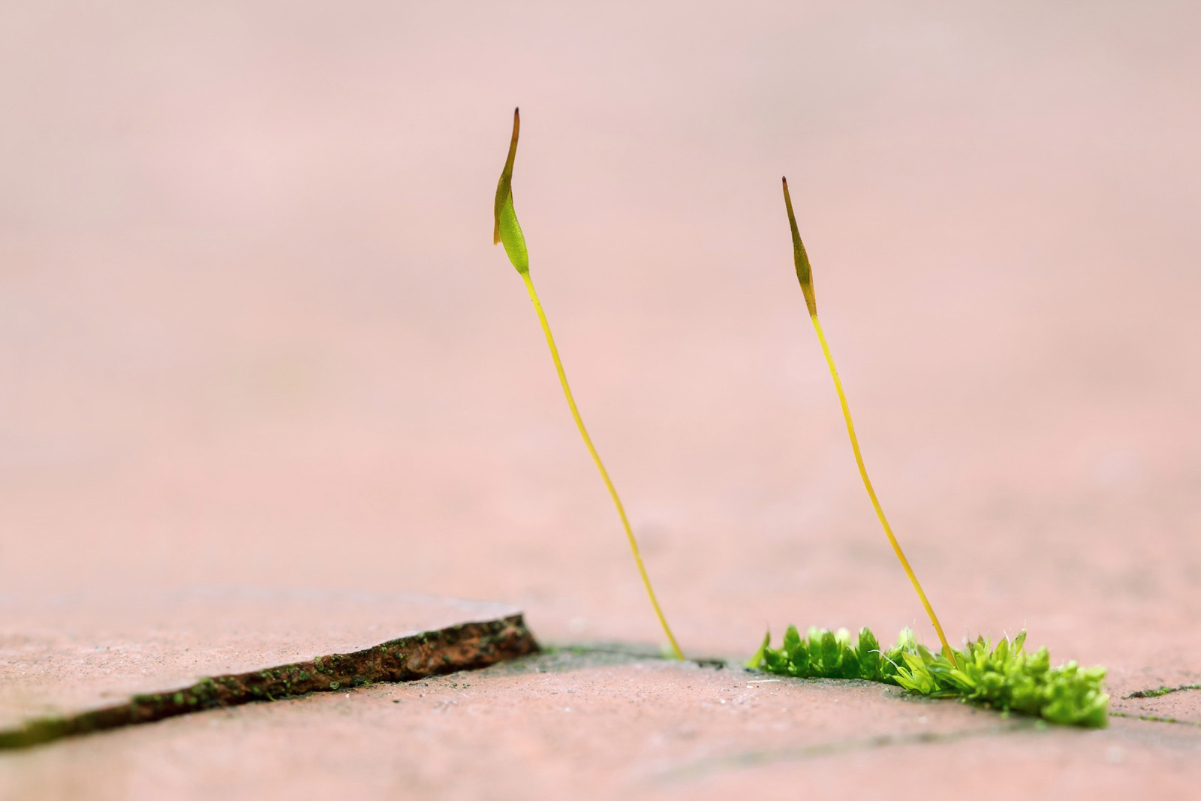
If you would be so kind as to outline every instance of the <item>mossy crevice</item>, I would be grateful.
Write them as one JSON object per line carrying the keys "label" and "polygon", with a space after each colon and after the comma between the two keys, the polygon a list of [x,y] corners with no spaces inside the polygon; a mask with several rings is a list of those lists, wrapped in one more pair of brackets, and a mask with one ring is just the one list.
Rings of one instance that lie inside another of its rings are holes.
{"label": "mossy crevice", "polygon": [[1201,684],[1189,684],[1173,687],[1163,686],[1156,688],[1137,691],[1123,697],[1124,700],[1143,698],[1153,698],[1182,691],[1191,690],[1201,690]]}
{"label": "mossy crevice", "polygon": [[1108,724],[1109,695],[1101,688],[1106,671],[1103,667],[1081,668],[1074,661],[1052,668],[1046,647],[1032,653],[1023,652],[1024,630],[1011,642],[1006,637],[993,646],[982,638],[965,644],[964,649],[935,654],[916,641],[911,630],[902,631],[895,646],[885,651],[868,628],[862,629],[854,643],[846,629],[835,632],[813,628],[802,638],[794,626],[789,626],[780,649],[770,647],[770,633],[748,665],[774,674],[804,678],[835,678],[860,679],[896,685],[916,694],[933,698],[957,698],[963,701],[986,705],[1007,713],[1011,711],[1040,717],[1054,723],[1101,728]]}
{"label": "mossy crevice", "polygon": [[206,677],[189,686],[158,693],[134,695],[120,704],[66,716],[31,719],[19,728],[0,731],[0,749],[19,749],[50,742],[61,738],[149,722],[198,711],[235,706],[257,701],[275,701],[312,693],[344,690],[377,682],[410,681],[453,672],[486,667],[506,659],[536,652],[540,648],[519,614],[489,621],[464,623],[438,630],[395,639],[351,653],[320,655],[309,661],[282,665],[244,673]]}
{"label": "mossy crevice", "polygon": [[1148,722],[1173,724],[1196,727],[1201,727],[1201,722],[1184,720],[1168,716],[1145,714],[1139,714],[1116,711],[1112,711],[1108,713],[1110,717],[1133,719]]}

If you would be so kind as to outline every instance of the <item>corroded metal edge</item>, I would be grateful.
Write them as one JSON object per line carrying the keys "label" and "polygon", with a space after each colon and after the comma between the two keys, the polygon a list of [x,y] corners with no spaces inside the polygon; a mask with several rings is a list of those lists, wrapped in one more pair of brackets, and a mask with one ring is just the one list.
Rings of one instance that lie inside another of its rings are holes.
{"label": "corroded metal edge", "polygon": [[539,647],[519,613],[499,619],[466,623],[395,639],[359,651],[318,656],[309,661],[281,665],[243,673],[206,677],[189,686],[155,694],[135,695],[120,704],[65,716],[30,719],[18,728],[0,730],[0,749],[21,749],[63,738],[149,722],[208,709],[230,707],[257,701],[275,701],[316,692],[337,691],[379,682],[410,681],[457,671],[483,668],[504,660],[539,651]]}

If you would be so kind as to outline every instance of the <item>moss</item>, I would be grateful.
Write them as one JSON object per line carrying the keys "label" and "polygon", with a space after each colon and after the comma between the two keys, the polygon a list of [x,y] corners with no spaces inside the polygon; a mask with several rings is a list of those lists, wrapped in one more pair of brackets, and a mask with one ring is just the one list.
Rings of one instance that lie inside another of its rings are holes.
{"label": "moss", "polygon": [[1038,716],[1054,723],[1094,727],[1107,726],[1109,697],[1101,688],[1106,672],[1103,667],[1081,669],[1074,661],[1052,668],[1046,647],[1031,654],[1023,651],[1025,631],[1012,642],[1004,638],[993,647],[982,638],[966,644],[963,650],[951,649],[951,659],[944,653],[934,654],[916,641],[911,630],[902,631],[895,646],[884,652],[869,629],[863,628],[853,644],[846,629],[835,632],[811,628],[806,638],[790,625],[779,649],[770,647],[770,632],[748,666],[783,676],[862,679],[896,685],[916,694],[934,698],[956,698],[1002,710]]}
{"label": "moss", "polygon": [[1158,697],[1172,693],[1187,690],[1197,690],[1201,689],[1201,684],[1191,684],[1175,687],[1162,686],[1158,688],[1139,691],[1132,693],[1126,697],[1127,699],[1142,698],[1151,698]]}

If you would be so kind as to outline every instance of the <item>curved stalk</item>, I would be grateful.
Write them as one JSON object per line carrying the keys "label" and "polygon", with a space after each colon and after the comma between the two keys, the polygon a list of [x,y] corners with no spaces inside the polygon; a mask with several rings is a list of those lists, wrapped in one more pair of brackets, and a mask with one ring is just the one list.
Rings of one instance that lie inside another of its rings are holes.
{"label": "curved stalk", "polygon": [[794,257],[797,275],[806,301],[807,308],[837,392],[855,459],[862,481],[887,538],[927,613],[940,640],[944,654],[954,663],[953,654],[939,621],[930,603],[894,534],[886,518],[867,473],[843,387],[817,314],[811,267],[797,227],[786,178],[782,182],[794,249]]}
{"label": "curved stalk", "polygon": [[619,515],[641,578],[656,615],[668,639],[675,658],[683,660],[683,654],[664,616],[653,590],[622,502],[587,431],[574,399],[547,319],[529,274],[525,272],[522,276],[528,293],[536,311],[550,351],[563,392],[579,432],[602,478]]}
{"label": "curved stalk", "polygon": [[891,528],[886,518],[867,473],[844,391],[817,315],[813,314],[811,318],[838,395],[852,448],[860,475],[870,500],[887,537],[906,574],[911,582],[937,633],[944,652],[953,661],[951,650],[939,621],[932,607]]}
{"label": "curved stalk", "polygon": [[516,215],[512,192],[512,174],[518,142],[520,127],[519,111],[515,109],[512,135],[505,165],[497,187],[494,209],[494,243],[503,244],[510,261],[521,276],[534,306],[551,353],[561,386],[577,428],[601,476],[617,510],[643,583],[658,619],[668,639],[675,658],[683,660],[683,654],[667,622],[654,593],[623,505],[585,427],[569,386],[551,330],[529,273],[529,260],[525,239]]}

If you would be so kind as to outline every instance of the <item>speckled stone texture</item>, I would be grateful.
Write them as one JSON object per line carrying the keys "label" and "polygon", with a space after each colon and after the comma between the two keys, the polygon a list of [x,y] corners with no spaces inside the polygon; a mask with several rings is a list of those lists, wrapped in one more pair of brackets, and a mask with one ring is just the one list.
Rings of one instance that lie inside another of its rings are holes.
{"label": "speckled stone texture", "polygon": [[0,754],[0,790],[6,798],[147,798],[194,799],[317,798],[340,794],[369,799],[404,798],[498,799],[525,798],[649,799],[760,796],[802,786],[805,798],[925,799],[949,789],[975,797],[1189,798],[1201,779],[1201,729],[1120,719],[1103,732],[1042,725],[954,703],[912,699],[889,687],[863,682],[777,679],[732,666],[718,668],[611,651],[560,652],[528,657],[475,672],[203,713],[97,736],[66,741],[17,756]]}

